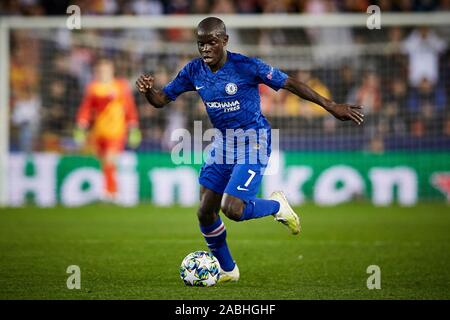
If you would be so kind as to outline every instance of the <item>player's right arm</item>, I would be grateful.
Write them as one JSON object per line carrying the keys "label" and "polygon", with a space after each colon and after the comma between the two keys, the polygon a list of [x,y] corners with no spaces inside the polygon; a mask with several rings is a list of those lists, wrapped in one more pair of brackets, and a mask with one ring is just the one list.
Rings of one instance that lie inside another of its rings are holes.
{"label": "player's right arm", "polygon": [[154,83],[154,77],[147,74],[145,74],[140,76],[136,82],[136,86],[139,92],[144,95],[149,103],[156,108],[161,108],[168,104],[172,100],[161,90],[157,90],[153,87]]}
{"label": "player's right arm", "polygon": [[86,92],[80,105],[76,115],[76,125],[73,132],[73,136],[74,140],[77,144],[82,145],[85,143],[87,134],[87,129],[91,120],[93,104],[93,99],[94,95],[92,91],[92,85],[87,85]]}
{"label": "player's right arm", "polygon": [[175,78],[171,81],[161,90],[157,90],[153,88],[154,79],[151,75],[145,74],[140,77],[136,82],[137,90],[142,93],[150,104],[157,108],[161,108],[170,102],[173,101],[181,94],[188,91],[195,91],[195,87],[191,80],[191,72],[190,72],[192,65],[189,63],[181,69]]}

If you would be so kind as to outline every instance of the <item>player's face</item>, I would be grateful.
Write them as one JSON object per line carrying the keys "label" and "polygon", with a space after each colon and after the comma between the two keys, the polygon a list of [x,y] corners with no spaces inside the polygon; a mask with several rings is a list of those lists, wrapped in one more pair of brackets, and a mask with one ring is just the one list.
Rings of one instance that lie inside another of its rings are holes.
{"label": "player's face", "polygon": [[112,63],[106,61],[102,61],[96,66],[95,75],[96,79],[101,82],[107,83],[112,81],[114,77],[114,67]]}
{"label": "player's face", "polygon": [[197,35],[197,43],[199,52],[203,60],[207,65],[211,67],[219,65],[224,58],[224,48],[227,43],[228,36],[224,36],[211,33],[203,33],[199,32]]}

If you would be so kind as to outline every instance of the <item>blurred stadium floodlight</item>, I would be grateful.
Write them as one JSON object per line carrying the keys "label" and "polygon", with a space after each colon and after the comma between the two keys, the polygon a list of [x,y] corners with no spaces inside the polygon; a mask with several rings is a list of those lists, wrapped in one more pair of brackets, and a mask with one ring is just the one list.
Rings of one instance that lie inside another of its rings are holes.
{"label": "blurred stadium floodlight", "polygon": [[[9,113],[10,89],[9,85],[10,55],[9,41],[11,30],[26,29],[43,29],[66,28],[67,17],[1,17],[0,22],[0,150],[0,206],[7,204],[8,182],[8,175],[9,131]],[[233,15],[217,15],[225,21],[228,28],[251,29],[260,29],[326,27],[354,27],[365,28],[368,14],[351,14],[344,13],[340,14],[307,15],[301,14]],[[153,29],[182,28],[194,28],[205,15],[164,15],[156,16],[82,16],[81,25],[82,29],[139,29],[146,28]],[[415,26],[448,26],[450,22],[450,12],[431,12],[429,13],[382,13],[381,22],[381,27],[400,26],[406,27]]]}

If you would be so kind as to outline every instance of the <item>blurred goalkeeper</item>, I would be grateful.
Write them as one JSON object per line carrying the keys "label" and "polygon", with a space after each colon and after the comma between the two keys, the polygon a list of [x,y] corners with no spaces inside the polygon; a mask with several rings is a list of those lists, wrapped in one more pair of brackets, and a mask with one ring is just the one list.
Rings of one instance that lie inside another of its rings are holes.
{"label": "blurred goalkeeper", "polygon": [[116,162],[118,155],[123,151],[126,141],[131,148],[137,148],[141,141],[141,133],[138,127],[138,114],[130,86],[126,80],[115,78],[114,73],[114,66],[111,60],[101,58],[94,65],[94,80],[89,83],[76,117],[76,128],[74,132],[74,140],[80,145],[84,145],[87,140],[89,127],[90,127],[89,138],[96,155],[100,161],[104,179],[104,186],[103,201],[113,201],[117,199],[117,176]]}
{"label": "blurred goalkeeper", "polygon": [[[200,188],[200,206],[198,212],[200,228],[209,248],[220,263],[221,269],[219,282],[239,280],[239,270],[231,255],[226,240],[226,230],[219,214],[221,210],[230,220],[241,221],[259,218],[272,215],[278,221],[286,225],[293,234],[300,233],[300,223],[298,215],[293,211],[282,192],[274,192],[269,199],[256,198],[267,162],[259,160],[250,162],[253,151],[265,148],[270,155],[271,137],[270,124],[261,112],[258,84],[264,84],[275,90],[283,88],[302,98],[320,105],[339,120],[351,120],[360,125],[363,121],[362,106],[338,104],[323,97],[303,83],[256,58],[252,58],[225,50],[229,39],[223,21],[212,16],[201,21],[197,28],[197,45],[200,56],[187,64],[170,83],[161,90],[157,90],[153,87],[154,79],[151,75],[142,75],[136,82],[137,88],[155,108],[161,108],[175,99],[184,92],[197,91],[204,103],[209,117],[213,125],[221,134],[216,137],[213,148],[201,169],[199,178]],[[229,129],[234,132],[245,131],[255,133],[258,137],[241,140],[241,145],[226,142]],[[226,161],[208,161],[212,158],[222,160],[218,154],[225,154]],[[244,148],[245,152],[239,153]]]}

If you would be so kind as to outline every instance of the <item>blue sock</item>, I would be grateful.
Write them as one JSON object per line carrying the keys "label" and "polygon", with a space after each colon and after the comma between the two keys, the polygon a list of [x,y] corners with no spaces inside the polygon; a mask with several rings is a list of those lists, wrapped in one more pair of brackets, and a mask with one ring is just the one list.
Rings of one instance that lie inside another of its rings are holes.
{"label": "blue sock", "polygon": [[270,200],[255,198],[248,201],[245,206],[240,219],[241,221],[246,220],[254,219],[264,217],[278,212],[280,207],[280,203],[274,200]]}
{"label": "blue sock", "polygon": [[235,263],[231,255],[226,242],[226,229],[219,215],[219,217],[213,224],[208,226],[204,226],[200,225],[200,229],[206,241],[208,246],[212,253],[218,260],[222,269],[225,271],[230,271],[234,269]]}

